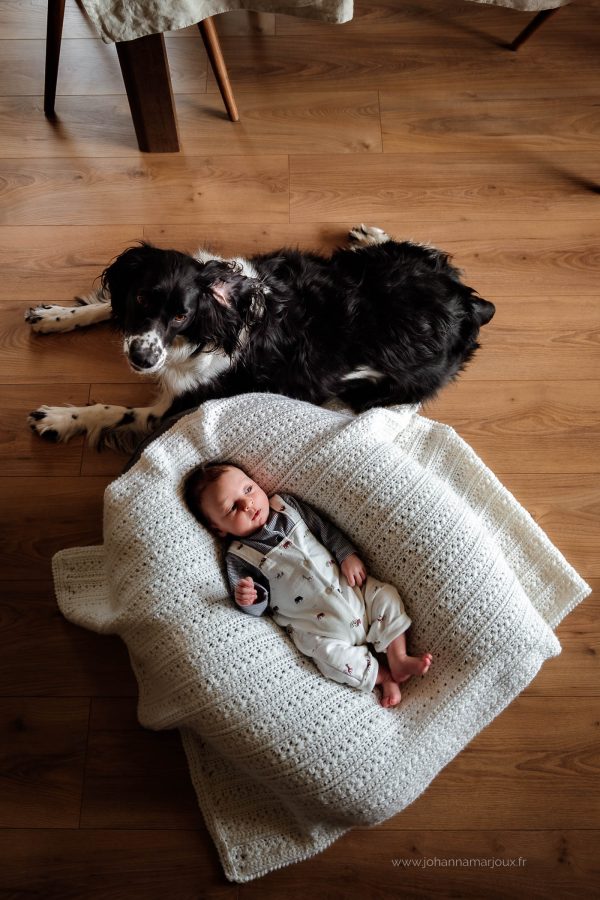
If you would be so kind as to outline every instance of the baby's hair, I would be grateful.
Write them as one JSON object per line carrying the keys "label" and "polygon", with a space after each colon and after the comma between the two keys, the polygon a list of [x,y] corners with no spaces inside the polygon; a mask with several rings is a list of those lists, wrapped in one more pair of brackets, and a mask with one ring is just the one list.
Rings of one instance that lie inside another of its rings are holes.
{"label": "baby's hair", "polygon": [[184,483],[184,498],[189,510],[200,524],[211,530],[211,524],[202,511],[201,502],[202,495],[208,486],[216,481],[230,468],[238,468],[236,464],[226,461],[217,461],[212,463],[202,464],[194,468],[187,476]]}

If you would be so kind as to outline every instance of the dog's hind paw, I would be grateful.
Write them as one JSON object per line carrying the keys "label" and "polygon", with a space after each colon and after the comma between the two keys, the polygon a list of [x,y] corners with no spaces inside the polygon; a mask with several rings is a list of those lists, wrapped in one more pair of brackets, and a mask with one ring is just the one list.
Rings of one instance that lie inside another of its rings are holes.
{"label": "dog's hind paw", "polygon": [[362,247],[367,246],[371,246],[387,242],[391,240],[390,236],[382,229],[375,226],[369,226],[362,224],[352,227],[348,235],[348,240],[353,245],[358,245]]}

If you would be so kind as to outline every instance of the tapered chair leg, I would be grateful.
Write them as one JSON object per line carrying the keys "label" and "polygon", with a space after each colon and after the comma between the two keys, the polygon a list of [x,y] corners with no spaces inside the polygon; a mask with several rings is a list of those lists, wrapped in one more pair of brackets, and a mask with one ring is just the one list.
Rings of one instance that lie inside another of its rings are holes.
{"label": "tapered chair leg", "polygon": [[236,122],[240,120],[224,59],[221,50],[219,39],[212,18],[209,17],[197,23],[222,97],[230,120]]}
{"label": "tapered chair leg", "polygon": [[65,0],[48,0],[47,27],[44,96],[44,114],[51,119],[55,116],[55,102],[60,53],[65,5]]}
{"label": "tapered chair leg", "polygon": [[527,40],[531,37],[534,32],[538,30],[547,19],[559,11],[560,7],[551,9],[541,10],[519,34],[510,45],[510,49],[515,51]]}

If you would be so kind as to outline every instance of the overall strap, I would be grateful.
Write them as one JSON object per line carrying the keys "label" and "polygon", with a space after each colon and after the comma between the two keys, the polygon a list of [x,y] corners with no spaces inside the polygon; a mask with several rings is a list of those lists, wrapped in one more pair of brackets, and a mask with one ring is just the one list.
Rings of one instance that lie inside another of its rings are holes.
{"label": "overall strap", "polygon": [[240,558],[258,569],[260,567],[260,563],[264,558],[264,554],[252,547],[248,546],[237,539],[234,539],[228,547],[226,552]]}

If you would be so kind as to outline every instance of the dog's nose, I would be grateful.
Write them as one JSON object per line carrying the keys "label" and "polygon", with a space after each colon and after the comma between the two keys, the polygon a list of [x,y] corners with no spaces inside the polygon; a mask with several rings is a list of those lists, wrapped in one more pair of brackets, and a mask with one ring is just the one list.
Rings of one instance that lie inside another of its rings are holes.
{"label": "dog's nose", "polygon": [[131,365],[135,368],[141,370],[146,370],[151,369],[159,363],[163,354],[163,347],[156,341],[150,340],[145,336],[141,336],[143,337],[130,339],[127,346],[127,352]]}

